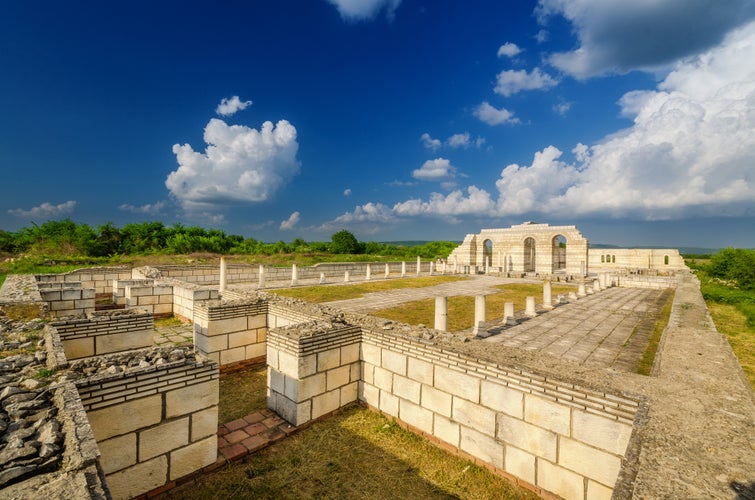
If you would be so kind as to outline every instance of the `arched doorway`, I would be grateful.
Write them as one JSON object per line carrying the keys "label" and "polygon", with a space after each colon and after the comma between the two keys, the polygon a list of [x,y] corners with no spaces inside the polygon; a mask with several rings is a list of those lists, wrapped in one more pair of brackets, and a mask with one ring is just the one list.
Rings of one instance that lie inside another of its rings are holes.
{"label": "arched doorway", "polygon": [[483,243],[483,260],[482,265],[486,268],[493,265],[493,257],[492,259],[493,251],[493,245],[491,239],[486,239]]}
{"label": "arched doorway", "polygon": [[535,272],[536,252],[536,243],[534,238],[529,237],[524,240],[524,247],[523,272]]}
{"label": "arched doorway", "polygon": [[562,235],[557,235],[552,240],[552,270],[555,271],[566,269],[566,244],[567,246],[566,238]]}

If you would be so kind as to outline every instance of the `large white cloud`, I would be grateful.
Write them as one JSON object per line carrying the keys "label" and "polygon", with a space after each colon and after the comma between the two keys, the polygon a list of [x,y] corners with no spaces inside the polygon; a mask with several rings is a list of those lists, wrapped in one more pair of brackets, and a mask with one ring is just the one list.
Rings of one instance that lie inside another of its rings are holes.
{"label": "large white cloud", "polygon": [[55,205],[48,202],[45,202],[28,210],[20,208],[8,210],[8,213],[15,216],[25,218],[45,218],[58,217],[72,213],[77,203],[75,200],[70,200],[63,203]]}
{"label": "large white cloud", "polygon": [[205,128],[204,139],[207,145],[204,153],[196,151],[188,144],[172,146],[179,168],[168,175],[165,184],[186,210],[206,209],[214,206],[240,202],[261,202],[270,199],[278,190],[289,182],[299,172],[297,133],[295,127],[285,120],[278,121],[276,125],[269,121],[264,122],[259,130],[241,125],[230,125],[219,119],[211,119]]}
{"label": "large white cloud", "polygon": [[335,6],[343,19],[353,21],[365,20],[373,18],[384,9],[389,19],[393,17],[395,11],[401,3],[401,0],[328,0],[328,2]]}
{"label": "large white cloud", "polygon": [[560,15],[572,23],[579,41],[579,47],[572,51],[550,55],[549,62],[572,76],[582,78],[614,72],[625,73],[636,69],[653,70],[665,67],[683,58],[688,57],[717,45],[730,30],[755,16],[755,3],[750,0],[728,0],[724,1],[694,0],[634,1],[618,0],[540,0],[536,12],[541,23],[546,24],[551,16]]}
{"label": "large white cloud", "polygon": [[219,104],[216,109],[216,113],[222,116],[229,116],[234,114],[238,111],[246,109],[248,106],[252,105],[252,100],[242,101],[240,100],[239,96],[234,95],[230,98],[223,98]]}
{"label": "large white cloud", "polygon": [[419,180],[432,181],[440,181],[452,179],[456,176],[456,168],[452,165],[448,159],[442,158],[437,158],[435,159],[426,161],[419,170],[418,168],[412,172],[412,177]]}
{"label": "large white cloud", "polygon": [[755,209],[755,26],[754,22],[729,34],[718,47],[677,64],[655,91],[629,92],[621,99],[622,113],[634,119],[633,125],[589,147],[580,143],[575,146],[569,161],[556,146],[549,146],[534,154],[531,164],[505,166],[496,182],[497,199],[484,190],[470,185],[466,197],[460,189],[445,196],[433,192],[427,200],[411,199],[395,204],[384,216],[402,217],[433,216],[447,219],[467,215],[499,217],[535,214],[566,217],[586,215],[610,218],[661,219],[688,218],[699,216],[754,216]]}

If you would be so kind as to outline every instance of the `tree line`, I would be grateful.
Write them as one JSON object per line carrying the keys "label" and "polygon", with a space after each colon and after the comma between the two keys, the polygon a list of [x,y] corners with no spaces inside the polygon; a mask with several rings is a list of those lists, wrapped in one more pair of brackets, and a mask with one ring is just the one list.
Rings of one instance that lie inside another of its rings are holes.
{"label": "tree line", "polygon": [[66,219],[27,226],[16,232],[0,230],[0,253],[19,255],[23,254],[44,255],[77,255],[93,257],[107,257],[121,255],[214,253],[219,254],[266,255],[300,253],[309,254],[362,254],[414,258],[419,257],[432,259],[447,256],[458,244],[446,241],[430,242],[415,246],[407,246],[375,242],[361,242],[349,231],[343,230],[333,234],[330,242],[307,242],[299,237],[288,243],[281,240],[274,243],[264,242],[234,234],[227,234],[221,230],[175,224],[167,226],[160,222],[129,223],[119,228],[110,222],[95,228]]}

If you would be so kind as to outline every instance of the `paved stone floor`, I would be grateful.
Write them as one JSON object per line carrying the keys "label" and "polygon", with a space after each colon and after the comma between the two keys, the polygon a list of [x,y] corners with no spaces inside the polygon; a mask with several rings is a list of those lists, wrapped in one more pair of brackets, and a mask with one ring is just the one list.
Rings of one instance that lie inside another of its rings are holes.
{"label": "paved stone floor", "polygon": [[193,325],[188,322],[177,322],[161,323],[158,321],[154,330],[154,344],[160,346],[168,344],[172,344],[178,346],[185,346],[193,343]]}
{"label": "paved stone floor", "polygon": [[631,288],[611,288],[544,312],[533,318],[520,318],[521,323],[510,327],[492,326],[487,330],[494,335],[483,340],[492,344],[542,352],[585,365],[613,368],[622,371],[635,371],[648,343],[661,309],[670,291]]}

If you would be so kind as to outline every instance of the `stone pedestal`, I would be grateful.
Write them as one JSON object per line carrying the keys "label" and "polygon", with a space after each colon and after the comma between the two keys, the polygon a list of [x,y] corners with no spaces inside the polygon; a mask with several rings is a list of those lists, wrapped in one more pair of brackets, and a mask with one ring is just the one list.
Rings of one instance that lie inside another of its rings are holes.
{"label": "stone pedestal", "polygon": [[420,275],[421,267],[421,259],[418,255],[417,259],[416,274],[418,276]]}
{"label": "stone pedestal", "polygon": [[402,278],[406,276],[406,262],[404,261],[402,261],[401,270],[401,276]]}
{"label": "stone pedestal", "polygon": [[389,264],[386,263],[385,266],[385,278],[389,278],[390,274],[390,268]]}
{"label": "stone pedestal", "polygon": [[578,290],[577,295],[578,297],[582,297],[586,296],[586,290],[584,281],[583,281],[578,284]]}
{"label": "stone pedestal", "polygon": [[518,323],[514,317],[514,302],[504,302],[503,324],[512,326],[518,324]]}
{"label": "stone pedestal", "polygon": [[525,315],[529,317],[533,317],[537,316],[536,307],[535,297],[533,296],[530,296],[526,297],[526,306]]}
{"label": "stone pedestal", "polygon": [[482,325],[484,329],[484,325],[486,316],[486,303],[484,295],[475,296],[474,332],[477,336]]}
{"label": "stone pedestal", "polygon": [[324,284],[325,282],[325,273],[321,272],[320,275],[319,282],[320,284]]}
{"label": "stone pedestal", "polygon": [[227,275],[225,258],[221,256],[220,261],[220,267],[219,290],[221,292],[226,290],[226,273]]}
{"label": "stone pedestal", "polygon": [[292,271],[291,286],[294,286],[298,284],[298,270],[296,264],[292,264]]}
{"label": "stone pedestal", "polygon": [[368,281],[371,279],[371,265],[369,264],[366,265],[365,279]]}
{"label": "stone pedestal", "polygon": [[543,286],[543,307],[546,309],[553,309],[552,300],[552,289],[550,280],[545,280]]}
{"label": "stone pedestal", "polygon": [[265,286],[265,269],[263,265],[259,265],[258,282],[258,288],[264,288]]}
{"label": "stone pedestal", "polygon": [[349,271],[345,271],[344,276],[344,282],[347,283],[350,281],[350,275]]}

